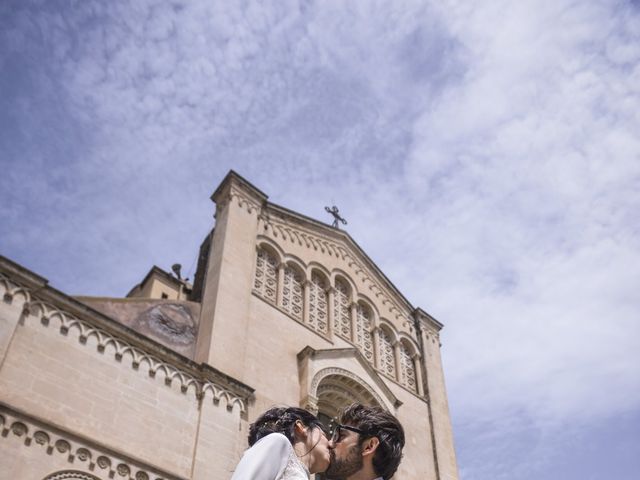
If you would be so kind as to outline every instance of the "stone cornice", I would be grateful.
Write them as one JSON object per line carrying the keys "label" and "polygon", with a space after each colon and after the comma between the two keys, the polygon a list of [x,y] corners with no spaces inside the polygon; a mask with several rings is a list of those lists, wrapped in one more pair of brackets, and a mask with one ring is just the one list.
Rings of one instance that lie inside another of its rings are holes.
{"label": "stone cornice", "polygon": [[218,209],[222,209],[231,200],[235,199],[239,206],[244,208],[250,213],[254,211],[260,211],[261,207],[269,197],[231,169],[227,175],[211,196],[211,200],[215,202]]}
{"label": "stone cornice", "polygon": [[160,471],[122,453],[116,452],[101,446],[91,441],[65,431],[12,408],[0,402],[0,442],[7,442],[18,439],[24,446],[41,450],[43,454],[60,456],[68,461],[75,468],[112,478],[127,480],[182,480],[182,478]]}
{"label": "stone cornice", "polygon": [[46,285],[40,288],[32,289],[22,285],[9,276],[11,272],[6,270],[4,259],[0,259],[0,292],[4,302],[10,304],[16,301],[22,301],[21,324],[36,316],[44,327],[55,325],[59,327],[60,334],[66,336],[71,332],[75,333],[79,342],[86,345],[90,338],[95,338],[97,351],[102,354],[112,353],[116,362],[126,361],[135,371],[145,362],[149,377],[155,377],[159,373],[164,376],[164,383],[170,387],[176,381],[184,394],[191,393],[196,399],[211,398],[216,404],[224,400],[228,409],[232,410],[237,404],[242,414],[246,413],[247,405],[253,398],[253,389],[219,371],[208,365],[200,365],[172,351],[156,342],[105,316]]}
{"label": "stone cornice", "polygon": [[412,315],[415,320],[421,331],[423,330],[432,334],[438,335],[440,330],[443,328],[443,324],[441,323],[422,309],[418,307],[412,313]]}

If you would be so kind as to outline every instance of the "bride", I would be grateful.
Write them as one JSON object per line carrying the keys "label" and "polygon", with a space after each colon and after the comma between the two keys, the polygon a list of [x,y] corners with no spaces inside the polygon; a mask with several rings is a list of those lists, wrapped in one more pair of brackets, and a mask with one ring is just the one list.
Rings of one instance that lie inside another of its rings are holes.
{"label": "bride", "polygon": [[311,474],[326,471],[330,462],[329,443],[319,420],[306,410],[294,407],[276,407],[268,410],[250,425],[248,441],[250,447],[244,454],[236,468],[231,480],[309,480]]}

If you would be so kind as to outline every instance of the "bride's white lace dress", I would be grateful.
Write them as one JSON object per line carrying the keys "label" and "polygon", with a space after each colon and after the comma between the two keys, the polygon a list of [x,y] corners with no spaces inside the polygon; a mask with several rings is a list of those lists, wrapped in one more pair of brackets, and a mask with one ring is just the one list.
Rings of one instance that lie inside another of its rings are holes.
{"label": "bride's white lace dress", "polygon": [[279,433],[272,433],[261,439],[245,452],[235,470],[231,480],[309,480],[310,476],[308,469],[298,458],[289,440],[283,435]]}

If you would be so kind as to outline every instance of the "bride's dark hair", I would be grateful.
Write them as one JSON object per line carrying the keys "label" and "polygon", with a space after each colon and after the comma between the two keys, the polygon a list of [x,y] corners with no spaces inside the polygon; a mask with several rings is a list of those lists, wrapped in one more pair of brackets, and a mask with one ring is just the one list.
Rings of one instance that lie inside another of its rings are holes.
{"label": "bride's dark hair", "polygon": [[296,421],[301,421],[305,426],[315,428],[322,428],[323,426],[316,416],[306,410],[295,407],[274,407],[263,413],[255,422],[250,425],[248,441],[250,447],[256,442],[267,435],[273,433],[280,433],[286,436],[290,443],[294,444],[294,432]]}

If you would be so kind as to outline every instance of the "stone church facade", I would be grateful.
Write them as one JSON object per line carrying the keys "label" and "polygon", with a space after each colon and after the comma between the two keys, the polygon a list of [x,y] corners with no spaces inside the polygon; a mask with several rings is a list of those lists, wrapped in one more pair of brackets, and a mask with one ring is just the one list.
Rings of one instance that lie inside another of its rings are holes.
{"label": "stone church facade", "polygon": [[347,233],[269,202],[265,194],[231,171],[211,197],[217,206],[215,227],[202,244],[193,285],[156,267],[124,298],[71,297],[48,285],[47,280],[0,256],[0,480],[85,480],[228,479],[246,446],[248,425],[263,411],[277,404],[307,407],[328,424],[342,407],[355,401],[380,406],[395,414],[405,427],[407,440],[402,463],[394,478],[400,480],[453,480],[459,478],[440,356],[439,322],[419,308],[412,306]]}

